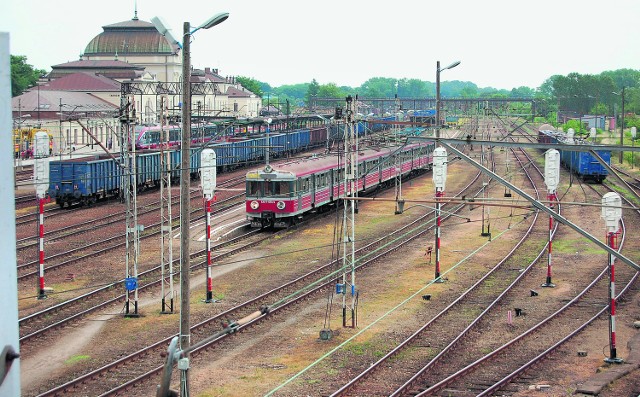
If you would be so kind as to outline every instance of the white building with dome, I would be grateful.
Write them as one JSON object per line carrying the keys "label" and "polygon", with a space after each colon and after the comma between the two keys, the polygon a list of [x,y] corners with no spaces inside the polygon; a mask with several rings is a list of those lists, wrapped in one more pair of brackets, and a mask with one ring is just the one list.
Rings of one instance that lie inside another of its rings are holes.
{"label": "white building with dome", "polygon": [[[85,120],[85,125],[106,143],[108,139],[119,133],[120,127],[113,115],[120,106],[120,83],[125,82],[172,83],[178,86],[182,78],[182,49],[158,32],[154,24],[138,19],[136,9],[133,19],[104,26],[103,31],[91,39],[77,61],[53,65],[51,72],[42,78],[38,86],[12,99],[13,116],[20,127],[40,126],[49,130],[57,141],[53,144],[60,151],[67,151],[79,145],[89,144],[92,140],[73,119]],[[224,77],[219,74],[217,68],[192,69],[191,83],[207,83],[214,88],[206,95],[192,94],[192,114],[207,118],[249,118],[259,116],[262,105],[261,98],[243,87],[231,76]],[[159,119],[157,95],[140,95],[135,102],[139,124],[156,124]],[[181,99],[179,93],[169,97],[170,108],[174,115],[180,115]],[[105,80],[112,80],[114,84],[108,84]]]}

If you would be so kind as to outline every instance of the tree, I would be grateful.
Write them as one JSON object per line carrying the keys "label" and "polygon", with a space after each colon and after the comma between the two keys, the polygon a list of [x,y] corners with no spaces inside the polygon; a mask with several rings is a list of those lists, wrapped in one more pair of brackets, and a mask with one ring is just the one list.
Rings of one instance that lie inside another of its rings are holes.
{"label": "tree", "polygon": [[522,86],[517,88],[513,88],[510,93],[510,97],[513,98],[533,98],[535,93],[535,91],[534,90],[530,88],[525,86]]}
{"label": "tree", "polygon": [[307,91],[305,95],[305,101],[308,107],[309,103],[310,104],[312,96],[313,97],[317,97],[320,89],[320,85],[318,83],[315,78],[314,78],[310,84],[308,86]]}
{"label": "tree", "polygon": [[376,98],[391,98],[395,96],[396,92],[396,83],[398,80],[391,78],[378,77],[374,77],[364,82],[360,87],[359,92],[363,97]]}
{"label": "tree", "polygon": [[262,97],[263,95],[263,91],[261,87],[262,83],[252,78],[247,77],[243,76],[239,76],[235,78],[243,87],[252,92],[258,96]]}
{"label": "tree", "polygon": [[12,96],[16,96],[20,95],[29,88],[35,86],[40,76],[46,74],[46,71],[40,69],[36,69],[31,65],[27,64],[27,56],[17,56],[11,55],[10,59],[12,92]]}
{"label": "tree", "polygon": [[346,93],[341,89],[334,83],[330,83],[326,84],[320,85],[318,93],[318,97],[335,98],[339,98],[346,97]]}

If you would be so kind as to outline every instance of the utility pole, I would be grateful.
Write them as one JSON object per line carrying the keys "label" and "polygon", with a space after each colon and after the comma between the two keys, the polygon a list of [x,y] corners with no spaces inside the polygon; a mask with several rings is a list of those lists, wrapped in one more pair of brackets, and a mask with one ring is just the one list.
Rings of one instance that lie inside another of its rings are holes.
{"label": "utility pole", "polygon": [[[182,74],[183,78],[182,85],[182,127],[180,183],[180,279],[181,292],[180,331],[180,350],[187,350],[190,345],[190,274],[190,183],[190,151],[191,129],[191,90],[190,83],[191,69],[190,49],[191,31],[189,22],[183,22],[183,67]],[[182,395],[188,394],[189,387],[188,376],[188,355],[185,359],[186,368],[181,371],[181,385]]]}

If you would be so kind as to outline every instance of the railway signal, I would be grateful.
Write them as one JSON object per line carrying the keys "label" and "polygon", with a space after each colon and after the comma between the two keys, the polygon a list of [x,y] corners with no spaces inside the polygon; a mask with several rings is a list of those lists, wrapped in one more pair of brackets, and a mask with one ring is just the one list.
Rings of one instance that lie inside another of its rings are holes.
{"label": "railway signal", "polygon": [[435,248],[435,282],[442,282],[444,281],[440,276],[440,240],[441,212],[441,204],[439,200],[444,195],[447,173],[447,153],[446,149],[442,147],[437,147],[433,153],[433,181],[435,186],[436,208]]}
{"label": "railway signal", "polygon": [[[553,202],[558,200],[556,192],[559,183],[560,167],[560,153],[554,149],[550,149],[545,154],[545,170],[544,172],[545,182],[548,191],[547,196],[550,210],[553,211]],[[553,216],[549,215],[549,232],[547,266],[547,271],[546,282],[541,285],[543,287],[556,287],[552,282],[552,266],[551,262],[552,250],[552,240]]]}
{"label": "railway signal", "polygon": [[44,273],[44,206],[46,194],[48,187],[49,163],[48,154],[49,156],[49,136],[45,131],[40,131],[35,134],[34,153],[35,162],[34,165],[34,178],[36,193],[38,199],[39,217],[39,266],[38,289],[38,299],[46,299]]}
{"label": "railway signal", "polygon": [[[616,192],[608,192],[602,198],[602,212],[601,216],[605,221],[607,232],[606,237],[608,246],[613,249],[617,249],[617,237],[619,233],[619,223],[622,216],[621,197]],[[610,303],[609,310],[610,314],[609,319],[610,341],[610,357],[606,358],[604,362],[613,363],[623,363],[622,359],[617,357],[616,348],[616,326],[615,322],[616,308],[615,281],[615,263],[611,254],[609,253],[608,258],[609,274],[610,278],[609,299]]]}
{"label": "railway signal", "polygon": [[216,152],[212,149],[204,149],[201,153],[201,185],[205,202],[206,218],[206,241],[207,259],[206,282],[206,296],[205,303],[209,303],[214,302],[212,286],[211,263],[211,208],[214,197],[216,185]]}

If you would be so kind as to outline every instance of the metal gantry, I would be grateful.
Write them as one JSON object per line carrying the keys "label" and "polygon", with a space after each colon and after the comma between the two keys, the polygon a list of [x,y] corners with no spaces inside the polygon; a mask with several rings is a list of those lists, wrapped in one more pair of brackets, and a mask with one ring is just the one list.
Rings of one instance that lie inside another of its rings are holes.
{"label": "metal gantry", "polygon": [[[449,97],[440,99],[440,109],[450,115],[459,115],[466,114],[470,111],[480,112],[482,105],[491,109],[497,114],[504,115],[509,114],[515,116],[507,110],[515,103],[526,104],[527,112],[523,111],[517,115],[529,118],[532,120],[537,111],[537,103],[535,99],[531,98],[455,98]],[[408,112],[417,110],[436,109],[437,98],[433,97],[429,98],[422,97],[418,98],[401,97],[397,98],[382,98],[360,97],[357,100],[359,107],[366,109],[377,109],[379,114],[391,113],[398,103],[403,111]],[[318,111],[322,109],[332,109],[337,106],[341,106],[341,99],[329,97],[314,97],[312,96],[309,101],[309,108],[314,111]]]}
{"label": "metal gantry", "polygon": [[[351,327],[355,328],[357,324],[357,315],[356,311],[357,299],[357,295],[355,279],[355,228],[356,200],[344,200],[343,223],[343,232],[342,241],[343,249],[342,284],[338,286],[337,291],[342,292],[343,322],[343,327],[347,326],[346,292],[347,282],[347,272],[350,272],[350,288],[352,300],[351,305]],[[358,170],[358,149],[355,114],[355,104],[352,97],[348,96],[346,99],[346,105],[344,141],[345,156],[344,165],[344,197],[353,198],[357,196]]]}
{"label": "metal gantry", "polygon": [[[139,236],[140,228],[137,222],[137,184],[136,157],[134,128],[136,119],[135,100],[133,95],[124,96],[122,103],[120,120],[122,128],[121,157],[124,167],[121,186],[123,186],[126,211],[126,230],[125,287],[126,291],[125,304],[125,316],[134,317],[138,316],[138,278]],[[133,303],[131,298],[133,293]]]}
{"label": "metal gantry", "polygon": [[164,141],[160,146],[160,167],[161,171],[160,186],[160,191],[161,203],[160,207],[161,229],[161,276],[162,280],[161,287],[161,313],[174,313],[174,301],[175,293],[173,279],[173,252],[172,223],[172,213],[171,204],[172,200],[171,187],[171,170],[170,151],[164,151],[168,146],[170,139],[170,135],[169,128],[165,128],[167,119],[168,96],[162,94],[160,103],[161,117],[161,137]]}

